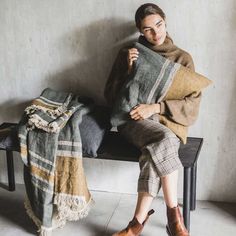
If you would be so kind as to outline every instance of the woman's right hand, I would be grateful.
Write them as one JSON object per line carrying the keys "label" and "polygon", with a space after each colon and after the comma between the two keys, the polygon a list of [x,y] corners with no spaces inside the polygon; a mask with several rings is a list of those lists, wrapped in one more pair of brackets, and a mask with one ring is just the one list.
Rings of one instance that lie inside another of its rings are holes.
{"label": "woman's right hand", "polygon": [[132,48],[128,50],[127,60],[128,64],[128,73],[129,75],[132,70],[133,62],[137,60],[138,59],[138,55],[139,53],[137,49],[136,48]]}

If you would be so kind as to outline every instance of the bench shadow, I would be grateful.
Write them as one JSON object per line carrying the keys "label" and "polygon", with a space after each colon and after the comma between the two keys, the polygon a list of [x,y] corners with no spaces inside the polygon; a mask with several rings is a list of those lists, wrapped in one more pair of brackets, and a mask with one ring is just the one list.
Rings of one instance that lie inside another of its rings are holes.
{"label": "bench shadow", "polygon": [[225,212],[236,219],[236,203],[232,203],[218,202],[210,202],[218,208]]}
{"label": "bench shadow", "polygon": [[5,189],[5,190],[10,191],[8,189],[8,185],[6,184],[0,183],[0,188]]}

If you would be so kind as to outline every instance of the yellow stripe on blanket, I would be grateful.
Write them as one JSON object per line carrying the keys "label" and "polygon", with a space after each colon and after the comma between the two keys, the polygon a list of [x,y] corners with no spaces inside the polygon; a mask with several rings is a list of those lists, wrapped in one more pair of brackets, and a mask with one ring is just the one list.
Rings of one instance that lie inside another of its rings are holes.
{"label": "yellow stripe on blanket", "polygon": [[56,166],[55,177],[55,192],[64,193],[70,195],[79,196],[83,195],[88,202],[91,197],[91,196],[86,186],[87,186],[86,178],[85,177],[82,162],[82,158],[73,158],[67,157],[57,156]]}
{"label": "yellow stripe on blanket", "polygon": [[26,145],[21,143],[20,146],[20,152],[22,157],[27,157],[27,149]]}
{"label": "yellow stripe on blanket", "polygon": [[30,170],[32,175],[34,175],[37,179],[37,175],[38,176],[42,179],[47,181],[48,182],[52,184],[54,184],[54,175],[52,175],[43,170],[38,168],[38,167],[31,165]]}
{"label": "yellow stripe on blanket", "polygon": [[37,99],[32,101],[32,105],[40,106],[46,108],[50,109],[54,109],[58,107],[57,105],[54,105],[43,102],[42,100]]}

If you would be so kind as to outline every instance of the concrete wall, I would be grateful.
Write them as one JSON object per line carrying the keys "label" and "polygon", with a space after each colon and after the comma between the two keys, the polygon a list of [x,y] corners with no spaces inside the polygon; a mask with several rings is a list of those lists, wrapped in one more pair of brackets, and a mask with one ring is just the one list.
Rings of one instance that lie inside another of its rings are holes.
{"label": "concrete wall", "polygon": [[[138,0],[133,1],[119,0],[79,0],[40,0],[0,0],[0,122],[9,121],[15,122],[19,120],[23,110],[30,100],[39,95],[43,88],[49,86],[53,88],[79,93],[93,97],[100,103],[104,103],[103,92],[105,82],[118,49],[125,42],[137,36],[133,20],[135,11],[140,4],[145,2]],[[204,91],[200,115],[197,122],[190,130],[190,135],[204,137],[204,144],[199,161],[198,170],[198,187],[197,198],[222,201],[236,201],[236,166],[235,162],[236,130],[236,101],[235,97],[236,83],[236,72],[235,61],[236,49],[235,45],[236,37],[236,2],[232,0],[225,1],[213,0],[195,0],[163,1],[153,1],[161,6],[167,14],[167,27],[176,44],[191,53],[195,62],[196,70],[214,81],[214,85]],[[138,165],[131,165],[127,163],[106,162],[85,159],[85,168],[90,188],[111,191],[136,192],[136,182],[138,174]],[[6,164],[4,156],[1,152],[0,165],[0,182],[6,182]],[[22,163],[16,154],[16,177],[18,183],[22,183]],[[181,188],[178,194],[181,198]]]}

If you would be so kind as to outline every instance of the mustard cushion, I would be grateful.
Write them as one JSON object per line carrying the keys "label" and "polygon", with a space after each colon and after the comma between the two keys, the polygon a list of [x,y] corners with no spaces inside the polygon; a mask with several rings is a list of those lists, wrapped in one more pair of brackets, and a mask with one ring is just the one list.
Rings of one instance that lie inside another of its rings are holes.
{"label": "mustard cushion", "polygon": [[198,93],[212,83],[212,81],[208,79],[204,76],[189,69],[188,68],[181,65],[179,69],[176,73],[170,86],[166,94],[162,100],[162,101],[169,100],[182,99],[187,96],[193,93]]}

